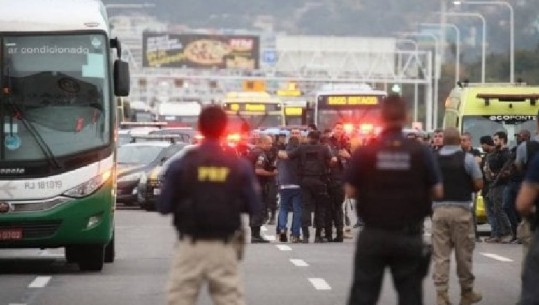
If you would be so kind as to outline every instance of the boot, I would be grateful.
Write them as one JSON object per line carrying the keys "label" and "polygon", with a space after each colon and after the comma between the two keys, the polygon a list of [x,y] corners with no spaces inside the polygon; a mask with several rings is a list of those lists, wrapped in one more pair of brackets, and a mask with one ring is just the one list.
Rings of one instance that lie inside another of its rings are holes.
{"label": "boot", "polygon": [[309,239],[310,235],[309,228],[307,227],[302,227],[302,231],[303,237],[302,242],[305,243],[309,243]]}
{"label": "boot", "polygon": [[451,305],[449,298],[448,291],[446,290],[442,291],[437,291],[436,305]]}
{"label": "boot", "polygon": [[336,234],[337,234],[336,237],[331,241],[336,242],[343,242],[344,237],[343,235],[343,231],[342,227],[340,230],[338,227]]}
{"label": "boot", "polygon": [[461,293],[461,298],[460,305],[469,305],[477,303],[481,301],[482,299],[482,294],[477,292],[472,289],[463,289]]}
{"label": "boot", "polygon": [[251,243],[269,243],[269,240],[264,239],[261,235],[259,226],[252,226],[251,229]]}
{"label": "boot", "polygon": [[321,233],[321,229],[319,229],[317,228],[315,232],[316,232],[315,239],[314,243],[323,243],[327,241],[323,238],[322,239]]}
{"label": "boot", "polygon": [[279,241],[282,242],[288,242],[287,231],[288,230],[281,230],[279,233]]}
{"label": "boot", "polygon": [[327,242],[332,242],[333,240],[333,235],[332,228],[330,227],[325,229],[325,234],[324,236]]}

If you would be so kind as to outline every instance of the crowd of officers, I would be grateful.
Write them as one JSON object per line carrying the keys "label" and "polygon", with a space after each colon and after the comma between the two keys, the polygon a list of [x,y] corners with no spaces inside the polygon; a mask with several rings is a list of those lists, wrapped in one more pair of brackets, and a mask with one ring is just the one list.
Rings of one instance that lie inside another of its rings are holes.
{"label": "crowd of officers", "polygon": [[[521,305],[539,304],[539,231],[533,233],[539,193],[539,153],[534,157],[539,138],[528,139],[524,130],[519,134],[521,143],[514,151],[514,159],[507,145],[507,134],[500,132],[479,139],[486,156],[482,157],[471,149],[471,137],[453,128],[436,131],[430,142],[421,136],[405,136],[402,129],[407,119],[406,102],[398,96],[388,96],[381,104],[381,122],[383,130],[376,139],[352,151],[340,122],[325,136],[312,128],[303,141],[300,130],[293,129],[287,144],[266,135],[258,137],[255,149],[233,154],[219,142],[226,128],[226,116],[220,107],[210,107],[202,111],[198,126],[206,140],[170,166],[165,175],[165,185],[157,207],[162,214],[174,214],[174,222],[179,234],[179,246],[174,257],[168,292],[169,304],[194,304],[203,281],[209,281],[210,293],[216,304],[245,304],[238,268],[243,242],[240,213],[249,213],[252,243],[268,243],[261,234],[261,226],[266,222],[277,222],[277,231],[280,241],[309,242],[314,227],[314,242],[343,242],[343,203],[347,197],[355,199],[358,217],[364,225],[357,240],[349,305],[372,305],[377,304],[386,267],[390,269],[400,305],[423,305],[423,281],[432,262],[437,305],[451,305],[448,291],[451,254],[454,250],[461,290],[460,305],[469,305],[482,301],[482,295],[474,289],[472,266],[473,251],[477,240],[474,217],[474,205],[477,192],[482,190],[493,232],[486,242],[511,242],[514,238],[515,226],[528,229],[529,252],[523,268]],[[424,221],[429,216],[432,220],[432,245],[423,241]],[[508,196],[518,194],[510,206],[518,223],[513,224],[505,207]],[[293,214],[290,233],[287,224],[289,211]],[[518,214],[525,216],[519,224]],[[280,203],[277,211],[277,192]],[[519,178],[522,186],[515,185]]]}
{"label": "crowd of officers", "polygon": [[[331,242],[343,242],[344,234],[344,222],[343,203],[345,198],[343,174],[351,154],[350,141],[345,135],[342,123],[337,123],[332,130],[324,136],[318,131],[311,127],[306,136],[302,136],[302,131],[298,128],[292,128],[287,142],[283,136],[260,135],[256,140],[256,147],[247,153],[246,157],[253,166],[261,188],[264,206],[261,214],[251,220],[252,243],[263,243],[269,242],[260,235],[260,226],[266,222],[271,225],[277,223],[277,233],[281,242],[308,243],[311,237],[310,226],[315,228],[314,243]],[[290,233],[287,228],[288,212],[293,213]],[[277,201],[279,197],[279,211],[277,211]]]}

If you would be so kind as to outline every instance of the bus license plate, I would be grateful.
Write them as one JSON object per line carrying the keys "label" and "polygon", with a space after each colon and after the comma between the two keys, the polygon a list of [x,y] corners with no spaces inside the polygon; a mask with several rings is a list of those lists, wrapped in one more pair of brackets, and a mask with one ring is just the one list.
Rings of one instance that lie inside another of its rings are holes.
{"label": "bus license plate", "polygon": [[161,191],[161,190],[157,188],[153,190],[153,194],[156,196],[160,195]]}
{"label": "bus license plate", "polygon": [[0,229],[0,240],[21,240],[23,235],[22,233],[23,233],[22,229]]}

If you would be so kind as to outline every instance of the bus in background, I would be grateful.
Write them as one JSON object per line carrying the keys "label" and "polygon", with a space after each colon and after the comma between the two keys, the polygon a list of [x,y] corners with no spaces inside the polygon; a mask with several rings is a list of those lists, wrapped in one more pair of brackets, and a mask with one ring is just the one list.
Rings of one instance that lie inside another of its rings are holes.
{"label": "bus in background", "polygon": [[161,102],[157,104],[157,120],[160,121],[167,122],[167,127],[188,127],[196,129],[197,125],[198,117],[201,111],[202,106],[199,102],[193,101],[190,102],[184,101],[180,102]]}
{"label": "bus in background", "polygon": [[316,92],[314,112],[315,123],[319,130],[332,129],[336,122],[340,122],[344,124],[344,128],[346,132],[352,140],[352,146],[363,145],[377,134],[381,129],[379,122],[381,100],[388,94],[384,91],[372,89],[369,85],[364,84],[358,85],[344,85],[326,85],[320,91]]}
{"label": "bus in background", "polygon": [[312,123],[312,114],[308,113],[308,103],[307,99],[299,88],[296,82],[289,82],[284,89],[277,90],[276,94],[283,102],[285,117],[285,126],[302,126],[306,125],[311,121]]}
{"label": "bus in background", "polygon": [[237,133],[242,131],[242,126],[248,125],[250,129],[284,126],[285,120],[282,102],[278,99],[265,92],[228,92],[222,105],[229,117],[229,134],[233,132]]}
{"label": "bus in background", "polygon": [[134,101],[130,102],[130,111],[129,115],[131,123],[132,122],[154,122],[156,118],[156,117],[151,108],[145,102],[141,101]]}
{"label": "bus in background", "polygon": [[104,262],[114,262],[114,215],[116,197],[115,158],[115,125],[118,106],[114,96],[127,96],[129,92],[129,73],[127,63],[120,60],[122,54],[119,40],[110,38],[108,18],[103,3],[95,0],[66,1],[62,0],[0,0],[0,60],[2,67],[0,81],[2,85],[0,125],[3,129],[0,136],[0,186],[0,248],[52,248],[65,247],[66,261],[77,263],[81,270],[101,270]]}
{"label": "bus in background", "polygon": [[480,136],[491,135],[498,131],[504,131],[508,134],[509,145],[512,146],[516,144],[515,134],[524,129],[533,132],[536,128],[535,120],[539,109],[539,87],[526,85],[521,83],[513,84],[485,84],[463,83],[459,82],[458,86],[451,91],[445,103],[445,111],[443,123],[443,127],[456,127],[461,132],[471,132],[474,147],[479,147]]}
{"label": "bus in background", "polygon": [[301,100],[284,100],[283,104],[285,116],[285,126],[304,126],[308,124],[310,115],[309,114],[308,101],[305,99]]}

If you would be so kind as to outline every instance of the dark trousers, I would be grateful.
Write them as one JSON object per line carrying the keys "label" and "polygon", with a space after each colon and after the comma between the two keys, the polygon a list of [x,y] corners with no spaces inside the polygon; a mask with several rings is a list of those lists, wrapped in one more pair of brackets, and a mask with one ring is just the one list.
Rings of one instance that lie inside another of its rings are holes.
{"label": "dark trousers", "polygon": [[[336,229],[338,234],[342,235],[344,215],[343,214],[343,204],[345,195],[344,193],[343,184],[338,182],[332,182],[329,186],[328,190],[330,201],[329,210],[326,217],[326,234],[331,234],[334,225]],[[329,238],[330,236],[326,236]]]}
{"label": "dark trousers", "polygon": [[268,183],[265,183],[260,185],[261,189],[262,202],[262,206],[259,211],[260,212],[256,215],[252,215],[250,219],[250,224],[251,228],[254,227],[260,227],[264,224],[267,219],[267,201],[268,203],[269,190]]}
{"label": "dark trousers", "polygon": [[268,194],[266,198],[266,207],[271,216],[274,217],[277,209],[277,199],[278,187],[276,183],[275,179],[270,179],[270,181],[267,185],[267,188]]}
{"label": "dark trousers", "polygon": [[536,229],[534,233],[533,239],[529,249],[528,255],[526,257],[524,271],[522,277],[522,287],[521,300],[520,305],[535,305],[539,304],[539,291],[538,287],[539,279],[539,230]]}
{"label": "dark trousers", "polygon": [[301,189],[302,187],[302,200],[303,204],[302,221],[302,227],[308,227],[312,225],[312,212],[314,212],[314,224],[318,231],[325,227],[326,221],[326,214],[329,204],[329,197],[326,184],[322,179],[315,177],[306,177],[302,179]]}
{"label": "dark trousers", "polygon": [[521,184],[520,182],[516,182],[510,181],[505,188],[503,196],[503,208],[509,220],[514,237],[516,238],[517,227],[521,220],[517,211],[516,210],[516,198]]}
{"label": "dark trousers", "polygon": [[355,258],[355,266],[351,291],[347,305],[377,305],[386,266],[390,268],[393,278],[394,285],[398,293],[398,305],[423,305],[423,295],[422,284],[424,276],[422,257],[423,243],[420,233],[411,234],[400,231],[390,231],[367,227],[359,234]]}

